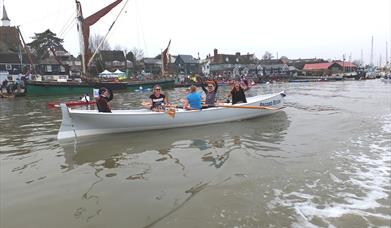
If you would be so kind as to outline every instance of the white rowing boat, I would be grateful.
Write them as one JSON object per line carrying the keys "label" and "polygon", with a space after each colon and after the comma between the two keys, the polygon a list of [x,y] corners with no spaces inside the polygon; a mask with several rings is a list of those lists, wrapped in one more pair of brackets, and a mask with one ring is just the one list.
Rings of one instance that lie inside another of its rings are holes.
{"label": "white rowing boat", "polygon": [[[114,133],[142,131],[159,129],[163,129],[201,125],[241,120],[257,117],[274,113],[283,107],[283,102],[284,92],[274,93],[275,94],[260,95],[247,98],[248,103],[236,104],[235,107],[243,107],[241,108],[228,108],[226,104],[224,107],[216,107],[200,110],[194,110],[188,111],[181,109],[177,109],[173,118],[163,112],[153,112],[147,109],[133,110],[112,110],[112,113],[101,113],[96,110],[81,110],[68,108],[65,104],[61,104],[62,116],[62,123],[57,138],[61,140],[66,139],[83,136]],[[261,109],[253,108],[258,105]],[[269,108],[261,108],[265,106]]]}

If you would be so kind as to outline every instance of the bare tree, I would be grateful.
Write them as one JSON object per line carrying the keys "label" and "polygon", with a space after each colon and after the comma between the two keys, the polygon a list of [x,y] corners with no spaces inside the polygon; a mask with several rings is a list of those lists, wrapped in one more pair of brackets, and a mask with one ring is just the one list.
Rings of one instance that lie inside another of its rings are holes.
{"label": "bare tree", "polygon": [[[92,35],[94,36],[90,36],[89,40],[90,48],[92,52],[95,52],[99,45],[102,41],[103,39],[104,41],[104,36],[97,34]],[[101,50],[109,50],[111,49],[109,44],[106,39],[101,46],[100,49]]]}
{"label": "bare tree", "polygon": [[262,57],[262,59],[267,60],[269,60],[275,57],[269,52],[267,50]]}
{"label": "bare tree", "polygon": [[144,58],[144,53],[142,49],[137,49],[139,48],[134,47],[131,51],[133,54],[136,60],[140,60]]}

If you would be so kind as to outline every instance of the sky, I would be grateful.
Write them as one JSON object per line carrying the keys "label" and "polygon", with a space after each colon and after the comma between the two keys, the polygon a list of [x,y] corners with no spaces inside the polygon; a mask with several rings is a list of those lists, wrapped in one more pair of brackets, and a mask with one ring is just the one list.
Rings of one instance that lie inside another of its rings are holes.
{"label": "sky", "polygon": [[[388,62],[391,58],[391,0],[274,0],[129,0],[108,36],[107,40],[112,48],[119,47],[128,50],[135,48],[142,49],[145,57],[154,57],[162,51],[171,39],[170,53],[174,55],[179,54],[188,54],[202,58],[209,54],[213,54],[213,49],[217,48],[219,53],[232,54],[238,52],[255,54],[259,59],[267,51],[277,57],[286,56],[291,59],[300,58],[308,58],[341,59],[344,54],[347,60],[360,60],[362,50],[364,63],[370,63],[371,45],[371,37],[374,37],[374,64],[378,65],[381,57],[383,65],[386,60],[386,42],[388,42]],[[75,19],[76,12],[74,0],[0,0],[0,4],[4,2],[12,26],[19,25],[25,39],[29,42],[34,34],[49,29],[64,39],[64,47],[75,56],[79,53],[79,45]],[[123,0],[120,4],[94,25],[91,29],[91,34],[105,35],[127,0]],[[114,1],[115,0],[81,0],[84,17],[88,16]]]}

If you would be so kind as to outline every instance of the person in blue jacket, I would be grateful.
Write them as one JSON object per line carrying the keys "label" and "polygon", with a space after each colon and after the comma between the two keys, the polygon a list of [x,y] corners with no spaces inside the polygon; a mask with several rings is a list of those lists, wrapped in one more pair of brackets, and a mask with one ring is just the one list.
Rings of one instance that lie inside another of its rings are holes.
{"label": "person in blue jacket", "polygon": [[190,92],[186,97],[184,104],[184,108],[190,110],[201,110],[202,108],[202,98],[201,94],[197,92],[197,90],[196,86],[192,85],[190,88]]}

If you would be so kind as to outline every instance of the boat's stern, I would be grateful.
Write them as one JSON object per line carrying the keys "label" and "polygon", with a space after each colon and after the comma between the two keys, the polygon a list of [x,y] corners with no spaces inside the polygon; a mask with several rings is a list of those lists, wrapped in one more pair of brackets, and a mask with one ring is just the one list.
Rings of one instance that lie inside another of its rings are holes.
{"label": "boat's stern", "polygon": [[72,121],[71,117],[70,117],[68,108],[65,103],[61,103],[60,106],[62,114],[62,121],[57,137],[58,140],[62,140],[66,139],[75,138],[76,136]]}

